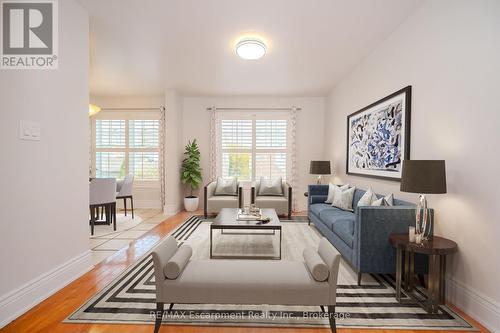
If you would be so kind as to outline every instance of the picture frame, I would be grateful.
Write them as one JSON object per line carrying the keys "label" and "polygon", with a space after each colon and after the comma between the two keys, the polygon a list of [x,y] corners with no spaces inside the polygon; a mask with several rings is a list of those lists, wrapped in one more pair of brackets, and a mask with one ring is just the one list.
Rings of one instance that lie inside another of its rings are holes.
{"label": "picture frame", "polygon": [[402,161],[410,158],[411,110],[411,86],[407,86],[351,114],[347,116],[347,138],[346,161],[346,174],[397,181],[401,181]]}

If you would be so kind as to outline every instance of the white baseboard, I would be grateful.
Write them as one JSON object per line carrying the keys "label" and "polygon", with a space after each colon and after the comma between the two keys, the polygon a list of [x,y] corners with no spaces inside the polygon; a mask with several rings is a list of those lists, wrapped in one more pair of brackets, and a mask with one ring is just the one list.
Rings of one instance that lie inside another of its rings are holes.
{"label": "white baseboard", "polygon": [[[134,209],[161,209],[161,205],[160,200],[138,200],[134,199]],[[123,204],[123,200],[118,199],[120,200],[117,200],[117,208],[119,209],[123,209],[124,205]],[[131,209],[130,208],[130,200],[128,200],[127,203],[127,210]]]}
{"label": "white baseboard", "polygon": [[171,216],[176,214],[180,212],[181,210],[181,205],[179,204],[165,204],[163,211],[164,214],[168,216]]}
{"label": "white baseboard", "polygon": [[0,329],[12,321],[42,301],[50,296],[93,268],[91,260],[90,251],[85,252],[71,259],[48,272],[32,280],[15,290],[0,297]]}
{"label": "white baseboard", "polygon": [[479,322],[489,330],[495,333],[500,333],[500,304],[489,297],[467,286],[463,283],[447,275],[446,282],[446,295],[448,301]]}

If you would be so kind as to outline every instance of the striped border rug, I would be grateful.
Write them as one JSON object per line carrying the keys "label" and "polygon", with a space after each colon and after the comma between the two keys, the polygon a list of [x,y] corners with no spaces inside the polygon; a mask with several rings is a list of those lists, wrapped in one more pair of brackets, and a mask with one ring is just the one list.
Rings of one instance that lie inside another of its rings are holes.
{"label": "striped border rug", "polygon": [[[477,330],[463,318],[446,306],[440,306],[437,314],[428,314],[417,304],[408,299],[401,303],[396,302],[393,277],[388,275],[363,275],[363,286],[357,286],[356,273],[342,260],[339,272],[337,296],[337,326],[347,328],[463,330]],[[142,258],[84,304],[66,319],[66,323],[154,323],[155,291],[152,256],[148,253]],[[165,325],[188,325],[282,327],[329,327],[327,319],[319,307],[304,306],[232,305],[198,304],[199,305],[175,304],[171,313],[163,318]],[[283,237],[282,249],[283,253],[283,260],[302,260],[302,252],[305,247],[317,245],[321,236],[314,227],[307,224],[307,217],[298,216],[291,219],[282,219]],[[255,235],[230,233],[214,235],[214,250],[233,251],[238,255],[237,251],[269,251],[271,256],[278,246],[277,235]],[[208,240],[210,219],[205,220],[200,216],[193,216],[180,225],[171,233],[180,244],[189,244],[193,249],[193,259],[208,259]]]}

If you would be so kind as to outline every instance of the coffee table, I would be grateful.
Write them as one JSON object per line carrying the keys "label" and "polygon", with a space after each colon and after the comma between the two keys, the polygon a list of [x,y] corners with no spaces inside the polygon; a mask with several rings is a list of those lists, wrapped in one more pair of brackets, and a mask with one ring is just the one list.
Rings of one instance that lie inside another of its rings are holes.
{"label": "coffee table", "polygon": [[[210,226],[210,259],[272,259],[279,260],[281,259],[282,229],[281,223],[274,209],[261,209],[262,216],[271,218],[270,222],[264,224],[257,221],[237,221],[238,208],[223,208],[217,216]],[[223,255],[213,255],[213,230],[220,230],[225,235],[224,230],[248,230],[249,232],[243,234],[262,235],[268,235],[271,233],[257,233],[252,231],[259,230],[268,230],[273,232],[272,235],[276,234],[276,231],[279,231],[279,256],[245,256]]]}

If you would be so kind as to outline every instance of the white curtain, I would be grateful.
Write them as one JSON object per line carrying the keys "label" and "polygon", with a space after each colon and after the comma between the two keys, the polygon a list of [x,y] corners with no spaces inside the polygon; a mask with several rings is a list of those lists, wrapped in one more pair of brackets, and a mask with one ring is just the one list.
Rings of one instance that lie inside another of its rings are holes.
{"label": "white curtain", "polygon": [[161,204],[162,210],[165,205],[165,199],[166,201],[165,194],[165,143],[166,121],[166,108],[161,106],[160,111],[159,134],[159,154],[160,154],[159,158],[160,192]]}

